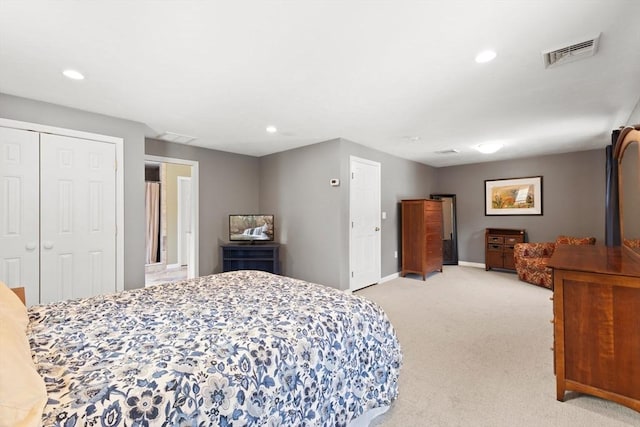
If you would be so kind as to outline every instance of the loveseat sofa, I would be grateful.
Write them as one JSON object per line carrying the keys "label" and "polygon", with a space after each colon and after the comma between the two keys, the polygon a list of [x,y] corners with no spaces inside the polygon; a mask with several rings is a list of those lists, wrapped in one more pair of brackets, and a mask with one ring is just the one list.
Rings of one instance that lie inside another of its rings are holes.
{"label": "loveseat sofa", "polygon": [[585,245],[589,244],[593,245],[596,241],[596,237],[573,237],[560,235],[555,242],[531,243],[519,243],[514,246],[514,260],[518,278],[523,281],[550,289],[553,289],[552,272],[551,268],[547,267],[547,263],[554,251],[557,245],[565,244],[572,245]]}

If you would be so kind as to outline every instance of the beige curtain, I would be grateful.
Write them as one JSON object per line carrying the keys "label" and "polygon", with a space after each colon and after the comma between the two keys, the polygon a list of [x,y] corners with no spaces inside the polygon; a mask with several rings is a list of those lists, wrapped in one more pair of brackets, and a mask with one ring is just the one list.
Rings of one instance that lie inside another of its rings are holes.
{"label": "beige curtain", "polygon": [[159,220],[159,209],[160,205],[159,201],[160,191],[160,183],[154,182],[145,182],[145,189],[146,223],[146,264],[150,264],[158,262],[157,256],[158,252]]}

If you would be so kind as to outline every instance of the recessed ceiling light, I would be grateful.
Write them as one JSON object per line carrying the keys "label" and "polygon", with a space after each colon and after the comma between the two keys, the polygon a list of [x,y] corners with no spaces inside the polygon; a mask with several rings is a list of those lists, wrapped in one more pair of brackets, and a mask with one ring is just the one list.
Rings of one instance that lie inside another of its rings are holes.
{"label": "recessed ceiling light", "polygon": [[75,70],[69,69],[63,71],[63,75],[70,79],[77,80],[82,80],[84,79],[84,75],[83,75],[79,72]]}
{"label": "recessed ceiling light", "polygon": [[421,137],[419,136],[403,136],[403,139],[407,140],[411,142],[416,142],[420,141]]}
{"label": "recessed ceiling light", "polygon": [[497,55],[495,51],[490,50],[486,50],[481,52],[475,57],[475,61],[478,63],[484,63],[489,62],[494,59]]}
{"label": "recessed ceiling light", "polygon": [[476,150],[484,154],[491,154],[496,152],[502,148],[504,144],[497,142],[495,143],[486,143],[480,144],[474,147]]}
{"label": "recessed ceiling light", "polygon": [[266,131],[269,133],[275,133],[277,132],[277,128],[274,126],[271,125],[266,127]]}

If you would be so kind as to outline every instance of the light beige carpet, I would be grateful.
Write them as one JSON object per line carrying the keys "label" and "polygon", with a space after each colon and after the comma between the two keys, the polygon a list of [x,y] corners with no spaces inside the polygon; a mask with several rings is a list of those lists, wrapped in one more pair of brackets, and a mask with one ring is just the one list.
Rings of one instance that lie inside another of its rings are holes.
{"label": "light beige carpet", "polygon": [[553,336],[551,291],[521,282],[512,273],[488,271],[471,267],[445,266],[443,273],[432,274],[424,282],[417,276],[396,279],[360,290],[356,294],[371,299],[383,307],[396,329],[404,354],[398,398],[387,413],[377,418],[372,424],[376,426],[595,426],[640,426],[640,413],[611,402],[589,396],[573,394],[563,403],[556,401],[552,354]]}

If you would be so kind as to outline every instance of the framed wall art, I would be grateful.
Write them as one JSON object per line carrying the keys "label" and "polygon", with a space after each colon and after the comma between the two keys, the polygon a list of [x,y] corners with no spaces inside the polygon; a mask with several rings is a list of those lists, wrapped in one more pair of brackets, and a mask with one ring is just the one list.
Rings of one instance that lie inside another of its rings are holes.
{"label": "framed wall art", "polygon": [[485,216],[500,215],[543,215],[542,180],[542,176],[535,176],[529,177],[505,179],[485,180]]}

